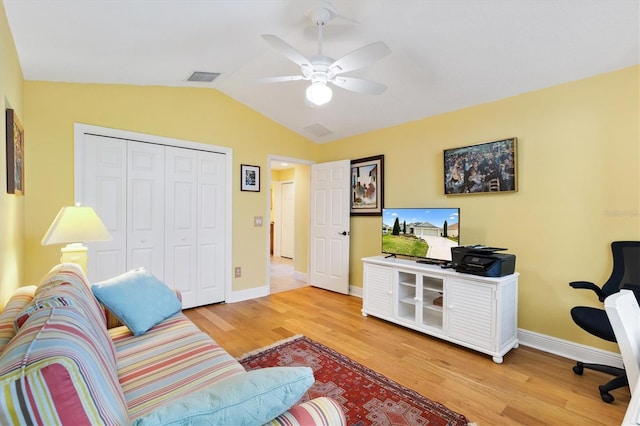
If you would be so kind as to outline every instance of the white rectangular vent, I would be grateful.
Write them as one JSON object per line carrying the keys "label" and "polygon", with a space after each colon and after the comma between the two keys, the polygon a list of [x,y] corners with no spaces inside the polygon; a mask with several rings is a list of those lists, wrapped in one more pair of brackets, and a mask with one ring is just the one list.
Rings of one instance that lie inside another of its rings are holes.
{"label": "white rectangular vent", "polygon": [[303,128],[307,131],[318,137],[320,137],[328,135],[333,133],[333,132],[322,125],[318,123],[316,123]]}
{"label": "white rectangular vent", "polygon": [[187,81],[196,82],[213,82],[220,74],[221,73],[207,72],[202,72],[196,71],[189,77]]}

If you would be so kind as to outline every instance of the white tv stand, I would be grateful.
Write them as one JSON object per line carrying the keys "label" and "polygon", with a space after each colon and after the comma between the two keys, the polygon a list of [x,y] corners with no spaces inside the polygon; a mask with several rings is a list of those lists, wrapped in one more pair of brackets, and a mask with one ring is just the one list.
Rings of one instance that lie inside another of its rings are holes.
{"label": "white tv stand", "polygon": [[518,347],[517,329],[518,273],[498,278],[492,278],[460,273],[434,265],[420,264],[411,260],[376,256],[362,259],[364,264],[363,285],[363,316],[371,315],[415,330],[492,356],[495,363],[502,364],[504,355],[510,350]]}

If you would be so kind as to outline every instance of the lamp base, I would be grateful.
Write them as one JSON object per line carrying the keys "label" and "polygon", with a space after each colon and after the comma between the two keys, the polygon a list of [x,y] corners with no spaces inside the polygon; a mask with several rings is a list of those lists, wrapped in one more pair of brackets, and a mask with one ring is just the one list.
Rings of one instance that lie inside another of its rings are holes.
{"label": "lamp base", "polygon": [[87,272],[87,252],[88,248],[81,243],[71,243],[61,249],[61,254],[60,263],[75,263],[79,265],[86,274]]}

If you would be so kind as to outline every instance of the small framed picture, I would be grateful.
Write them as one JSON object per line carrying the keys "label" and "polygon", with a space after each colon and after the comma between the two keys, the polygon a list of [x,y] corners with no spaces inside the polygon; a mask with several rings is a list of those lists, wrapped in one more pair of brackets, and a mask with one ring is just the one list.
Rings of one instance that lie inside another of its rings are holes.
{"label": "small framed picture", "polygon": [[241,164],[241,191],[245,191],[260,192],[260,167],[252,165]]}
{"label": "small framed picture", "polygon": [[351,201],[350,212],[351,216],[381,216],[384,201],[383,194],[384,185],[383,181],[384,177],[384,154],[351,161]]}
{"label": "small framed picture", "polygon": [[7,171],[7,193],[11,194],[24,195],[24,130],[18,118],[13,109],[6,109],[6,149]]}

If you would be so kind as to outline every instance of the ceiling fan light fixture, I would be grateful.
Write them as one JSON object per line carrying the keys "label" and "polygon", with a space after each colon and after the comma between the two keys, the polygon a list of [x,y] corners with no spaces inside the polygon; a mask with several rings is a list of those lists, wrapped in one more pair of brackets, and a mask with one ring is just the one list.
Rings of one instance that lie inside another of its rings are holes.
{"label": "ceiling fan light fixture", "polygon": [[306,90],[306,96],[307,100],[317,106],[322,105],[327,103],[331,100],[332,96],[332,90],[325,83],[316,81],[311,84]]}

